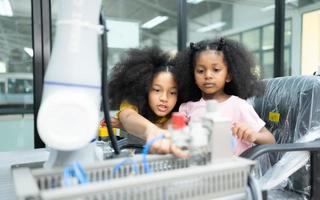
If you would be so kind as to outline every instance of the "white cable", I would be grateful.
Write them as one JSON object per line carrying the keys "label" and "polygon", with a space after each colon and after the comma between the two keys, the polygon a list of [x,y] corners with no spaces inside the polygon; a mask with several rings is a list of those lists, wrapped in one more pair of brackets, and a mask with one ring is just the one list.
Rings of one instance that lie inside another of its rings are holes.
{"label": "white cable", "polygon": [[95,30],[98,34],[102,34],[103,32],[104,27],[101,25],[97,25],[86,21],[76,20],[59,20],[56,22],[56,26],[63,25],[75,25],[80,26],[86,28]]}

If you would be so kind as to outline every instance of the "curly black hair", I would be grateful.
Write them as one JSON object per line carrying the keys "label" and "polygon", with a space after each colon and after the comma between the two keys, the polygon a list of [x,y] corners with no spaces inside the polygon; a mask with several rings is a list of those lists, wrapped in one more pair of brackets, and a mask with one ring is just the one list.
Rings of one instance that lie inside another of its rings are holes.
{"label": "curly black hair", "polygon": [[230,39],[219,38],[221,39],[209,40],[204,40],[197,43],[190,43],[190,47],[183,51],[179,53],[176,58],[176,66],[185,66],[184,75],[185,79],[188,84],[187,89],[183,95],[185,99],[182,101],[198,101],[202,95],[201,91],[198,87],[195,82],[194,73],[194,69],[197,57],[202,52],[208,50],[215,50],[219,51],[223,53],[224,61],[227,65],[228,71],[232,78],[231,82],[226,83],[224,90],[225,93],[229,95],[234,95],[244,99],[254,96],[259,96],[264,93],[265,87],[264,83],[255,76],[252,72],[255,66],[254,58],[251,53],[247,50],[245,46],[238,42]]}
{"label": "curly black hair", "polygon": [[181,102],[181,97],[179,94],[183,88],[181,72],[175,65],[174,61],[170,59],[170,55],[161,50],[159,47],[153,46],[155,47],[147,47],[140,49],[130,49],[126,51],[120,60],[111,71],[111,78],[108,84],[108,88],[111,106],[118,108],[123,101],[126,101],[136,106],[140,115],[155,123],[159,118],[150,108],[148,104],[148,94],[154,77],[161,72],[171,72],[177,84],[178,92],[178,99],[173,111],[177,111]]}

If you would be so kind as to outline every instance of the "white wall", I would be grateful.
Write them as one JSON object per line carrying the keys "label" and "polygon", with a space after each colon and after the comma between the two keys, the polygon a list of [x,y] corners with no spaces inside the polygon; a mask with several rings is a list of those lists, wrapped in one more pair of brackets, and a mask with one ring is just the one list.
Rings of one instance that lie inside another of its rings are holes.
{"label": "white wall", "polygon": [[[317,7],[314,6],[305,8],[306,9],[301,10],[302,25],[301,46],[302,51],[301,54],[301,74],[307,74],[309,75],[318,70],[318,68],[320,65],[320,3],[316,3]],[[314,8],[318,8],[317,10]]]}

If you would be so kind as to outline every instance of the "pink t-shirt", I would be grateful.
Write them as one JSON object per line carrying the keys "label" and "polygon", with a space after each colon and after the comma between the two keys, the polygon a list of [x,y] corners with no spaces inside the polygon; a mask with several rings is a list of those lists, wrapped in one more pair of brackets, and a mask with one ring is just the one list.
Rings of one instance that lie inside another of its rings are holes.
{"label": "pink t-shirt", "polygon": [[[218,103],[218,112],[223,116],[227,117],[231,119],[232,123],[236,122],[245,123],[249,125],[254,131],[258,132],[265,126],[265,122],[261,119],[255,111],[252,105],[250,105],[247,101],[240,98],[236,96],[231,96],[223,102]],[[181,104],[179,108],[179,112],[183,113],[189,121],[200,121],[202,117],[206,111],[206,102],[202,97],[199,101],[195,102],[189,102]],[[252,143],[246,142],[248,141],[243,141],[238,139],[237,144],[235,150],[235,155],[240,155],[244,151],[252,146]]]}

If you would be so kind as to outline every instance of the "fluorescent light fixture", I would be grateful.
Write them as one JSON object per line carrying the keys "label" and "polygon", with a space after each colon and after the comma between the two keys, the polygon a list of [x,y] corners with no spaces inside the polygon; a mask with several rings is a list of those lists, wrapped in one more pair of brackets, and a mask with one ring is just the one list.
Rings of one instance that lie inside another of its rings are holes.
{"label": "fluorescent light fixture", "polygon": [[9,17],[13,16],[13,13],[11,5],[9,1],[10,0],[0,0],[0,15],[5,16],[9,16]]}
{"label": "fluorescent light fixture", "polygon": [[264,50],[268,50],[273,49],[273,45],[263,45],[262,48]]}
{"label": "fluorescent light fixture", "polygon": [[142,28],[149,29],[150,29],[160,24],[168,19],[168,16],[158,16],[148,21],[142,25]]}
{"label": "fluorescent light fixture", "polygon": [[[260,9],[263,13],[264,12],[274,9],[275,9],[275,4],[272,4],[270,5]],[[296,0],[286,0],[285,2],[286,4],[291,3],[295,3],[298,1]]]}
{"label": "fluorescent light fixture", "polygon": [[261,9],[262,12],[265,12],[270,10],[275,9],[275,5],[273,4],[268,6],[267,6]]}
{"label": "fluorescent light fixture", "polygon": [[6,63],[2,61],[0,61],[0,73],[6,73]]}
{"label": "fluorescent light fixture", "polygon": [[24,51],[31,57],[33,57],[33,49],[28,47],[24,47]]}
{"label": "fluorescent light fixture", "polygon": [[226,23],[224,22],[218,22],[213,24],[197,29],[197,32],[205,32],[220,28],[226,25]]}
{"label": "fluorescent light fixture", "polygon": [[297,4],[298,3],[297,0],[286,0],[285,2],[286,4],[291,3]]}
{"label": "fluorescent light fixture", "polygon": [[187,0],[187,3],[193,4],[197,4],[205,0]]}

